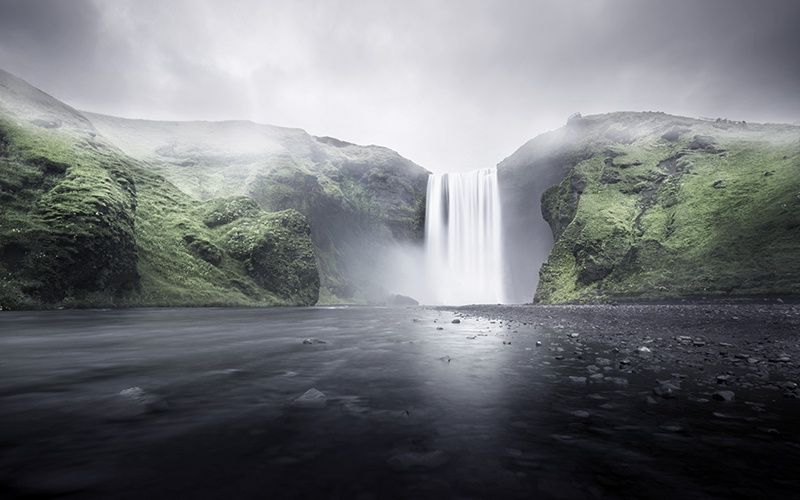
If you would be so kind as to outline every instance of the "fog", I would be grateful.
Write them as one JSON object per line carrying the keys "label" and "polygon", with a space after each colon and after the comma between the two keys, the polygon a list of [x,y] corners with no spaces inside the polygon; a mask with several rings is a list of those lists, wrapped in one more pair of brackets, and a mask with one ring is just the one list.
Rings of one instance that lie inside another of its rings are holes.
{"label": "fog", "polygon": [[720,0],[663,2],[631,0],[488,1],[480,0],[430,2],[419,0],[361,2],[304,0],[293,2],[243,0],[238,2],[129,0],[114,1],[0,0],[0,66],[78,109],[132,118],[187,120],[246,119],[274,125],[303,128],[313,135],[331,136],[354,143],[386,145],[433,172],[466,171],[494,166],[536,134],[557,128],[576,110],[585,114],[625,110],[727,118],[752,122],[794,122],[800,120],[800,80],[799,33],[800,3],[793,0],[741,1]]}

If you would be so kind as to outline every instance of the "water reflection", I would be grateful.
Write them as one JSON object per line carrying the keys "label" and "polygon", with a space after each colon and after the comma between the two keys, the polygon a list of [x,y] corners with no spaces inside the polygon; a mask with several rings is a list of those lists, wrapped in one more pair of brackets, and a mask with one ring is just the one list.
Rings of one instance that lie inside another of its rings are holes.
{"label": "water reflection", "polygon": [[[640,365],[635,369],[612,346],[586,343],[560,332],[528,329],[473,319],[452,323],[451,313],[419,309],[311,308],[301,309],[78,311],[2,314],[0,322],[0,495],[10,498],[465,498],[733,498],[783,494],[798,486],[792,469],[800,457],[791,401],[770,401],[766,406],[710,403],[695,375]],[[654,380],[674,377],[686,397],[649,403]],[[309,408],[292,402],[312,387],[325,394],[326,402]]]}

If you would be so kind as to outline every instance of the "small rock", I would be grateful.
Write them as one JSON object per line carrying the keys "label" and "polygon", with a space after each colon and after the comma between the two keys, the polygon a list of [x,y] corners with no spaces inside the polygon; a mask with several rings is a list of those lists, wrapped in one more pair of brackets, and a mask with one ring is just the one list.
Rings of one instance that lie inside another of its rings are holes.
{"label": "small rock", "polygon": [[306,408],[321,408],[326,406],[327,402],[327,396],[323,393],[315,388],[311,388],[298,398],[294,400],[293,405]]}
{"label": "small rock", "polygon": [[714,392],[712,396],[714,400],[724,401],[728,402],[733,400],[735,397],[735,393],[732,391],[724,390],[722,391],[718,391]]}
{"label": "small rock", "polygon": [[450,362],[452,358],[448,355],[445,356],[438,359],[442,360],[440,361],[446,362]]}
{"label": "small rock", "polygon": [[571,333],[570,332],[569,337],[574,338],[575,338],[579,337],[579,333]]}
{"label": "small rock", "polygon": [[511,345],[511,341],[503,341],[503,345]]}
{"label": "small rock", "polygon": [[303,344],[310,344],[308,345],[315,344],[325,344],[328,342],[319,339],[311,338],[307,338],[303,340]]}
{"label": "small rock", "polygon": [[159,396],[149,393],[139,387],[131,387],[123,390],[107,401],[108,405],[103,408],[104,412],[104,417],[109,420],[120,421],[133,420],[143,416],[148,413],[168,411],[168,405],[164,399]]}
{"label": "small rock", "polygon": [[451,323],[456,324],[460,324],[461,322],[461,320],[457,318],[451,321]]}
{"label": "small rock", "polygon": [[569,378],[573,383],[584,384],[588,381],[586,377],[576,376],[570,376]]}
{"label": "small rock", "polygon": [[727,384],[730,380],[732,378],[731,375],[725,374],[721,375],[717,375],[716,380],[717,384]]}
{"label": "small rock", "polygon": [[584,410],[577,410],[572,412],[571,413],[571,414],[577,417],[582,418],[587,418],[591,415],[588,411]]}
{"label": "small rock", "polygon": [[616,385],[618,385],[623,387],[627,387],[629,384],[628,380],[624,378],[620,377],[607,377],[603,380],[606,380]]}
{"label": "small rock", "polygon": [[653,388],[652,392],[657,396],[667,399],[673,399],[677,397],[676,391],[680,390],[680,384],[670,380],[671,381],[659,381],[659,385]]}
{"label": "small rock", "polygon": [[537,346],[537,347],[542,345],[542,342],[540,341],[536,341],[535,345]]}
{"label": "small rock", "polygon": [[473,340],[477,338],[477,337],[473,335],[474,336],[467,336],[466,338],[470,340]]}
{"label": "small rock", "polygon": [[652,353],[651,349],[645,346],[642,346],[635,349],[636,353],[640,356],[644,357],[648,356]]}
{"label": "small rock", "polygon": [[442,327],[437,327],[436,329],[437,331],[441,331],[445,329]]}

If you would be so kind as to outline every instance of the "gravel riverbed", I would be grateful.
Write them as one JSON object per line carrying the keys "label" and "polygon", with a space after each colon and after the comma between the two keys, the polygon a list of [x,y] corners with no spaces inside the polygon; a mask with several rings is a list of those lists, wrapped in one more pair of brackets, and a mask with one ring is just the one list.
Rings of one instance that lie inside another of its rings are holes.
{"label": "gravel riverbed", "polygon": [[[484,318],[504,322],[507,328],[519,332],[521,328],[541,328],[564,332],[565,337],[584,342],[595,342],[617,347],[624,354],[634,355],[652,364],[672,363],[704,371],[708,365],[726,365],[732,367],[745,367],[766,382],[776,377],[788,383],[789,395],[799,395],[791,384],[800,382],[800,305],[779,303],[755,303],[737,304],[701,303],[697,304],[631,304],[609,305],[477,305],[448,308],[463,316]],[[568,335],[578,333],[574,338]]]}

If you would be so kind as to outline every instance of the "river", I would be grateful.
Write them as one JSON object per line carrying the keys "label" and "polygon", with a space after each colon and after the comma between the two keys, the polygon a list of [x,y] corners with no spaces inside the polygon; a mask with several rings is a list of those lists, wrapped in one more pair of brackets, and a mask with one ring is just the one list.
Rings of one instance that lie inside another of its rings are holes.
{"label": "river", "polygon": [[[798,491],[796,472],[800,457],[795,402],[775,401],[765,413],[762,405],[708,406],[719,402],[688,398],[653,405],[647,400],[654,378],[671,375],[628,370],[608,345],[577,344],[562,332],[475,318],[457,318],[452,312],[418,308],[318,308],[258,309],[161,309],[27,312],[0,313],[0,495],[4,498],[122,499],[389,498],[721,498],[772,497]],[[591,361],[604,376],[589,378],[585,367]]]}

